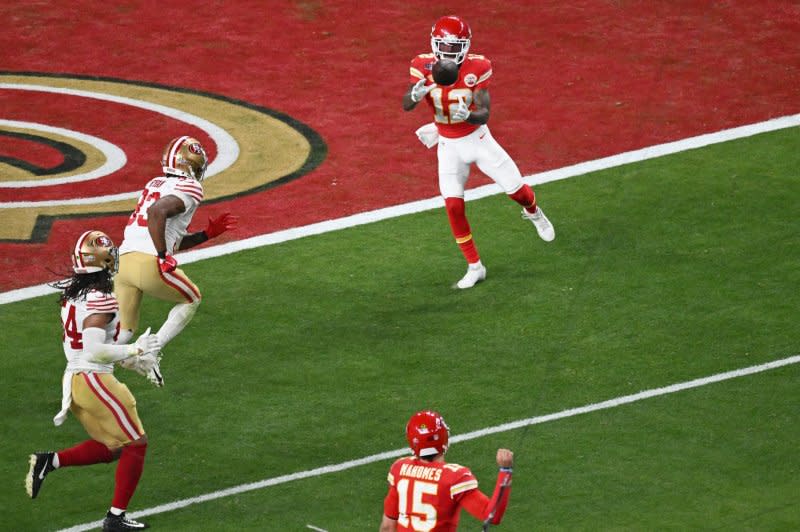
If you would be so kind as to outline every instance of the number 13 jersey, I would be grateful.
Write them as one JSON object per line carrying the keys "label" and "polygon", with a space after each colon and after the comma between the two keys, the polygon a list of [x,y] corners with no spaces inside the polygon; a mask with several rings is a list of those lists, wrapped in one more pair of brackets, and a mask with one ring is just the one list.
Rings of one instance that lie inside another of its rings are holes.
{"label": "number 13 jersey", "polygon": [[203,189],[200,182],[192,178],[162,176],[153,179],[148,182],[141,194],[136,208],[129,218],[124,234],[124,238],[119,250],[120,254],[136,251],[153,255],[157,253],[148,230],[147,210],[160,198],[172,195],[180,199],[183,203],[185,208],[183,212],[171,217],[166,220],[165,234],[168,254],[173,254],[177,251],[183,238],[187,233],[188,227],[196,210],[203,198]]}

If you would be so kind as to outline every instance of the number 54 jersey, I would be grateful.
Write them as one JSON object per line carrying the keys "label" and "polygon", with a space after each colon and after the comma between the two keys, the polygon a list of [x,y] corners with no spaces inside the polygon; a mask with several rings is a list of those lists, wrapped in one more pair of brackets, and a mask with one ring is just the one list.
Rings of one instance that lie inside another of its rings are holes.
{"label": "number 54 jersey", "polygon": [[155,202],[164,197],[172,195],[181,200],[186,208],[183,212],[167,219],[165,233],[168,254],[173,254],[178,250],[181,241],[187,233],[188,227],[196,210],[203,198],[203,189],[201,183],[193,178],[161,176],[153,179],[148,182],[141,194],[135,210],[131,215],[126,226],[123,240],[119,251],[121,255],[129,252],[136,251],[153,255],[157,253],[149,233],[147,211]]}
{"label": "number 54 jersey", "polygon": [[461,506],[461,499],[469,492],[478,488],[478,482],[469,468],[456,464],[422,460],[415,457],[407,457],[398,460],[391,466],[388,476],[389,490],[384,502],[384,513],[388,518],[397,519],[397,530],[401,532],[455,532],[459,521]]}
{"label": "number 54 jersey", "polygon": [[91,289],[84,298],[67,300],[62,306],[61,315],[63,330],[63,348],[67,363],[67,372],[89,372],[112,373],[114,368],[114,363],[105,363],[88,360],[83,350],[83,324],[85,319],[94,314],[114,314],[113,318],[105,327],[105,343],[113,343],[118,333],[118,302],[112,294],[107,294]]}

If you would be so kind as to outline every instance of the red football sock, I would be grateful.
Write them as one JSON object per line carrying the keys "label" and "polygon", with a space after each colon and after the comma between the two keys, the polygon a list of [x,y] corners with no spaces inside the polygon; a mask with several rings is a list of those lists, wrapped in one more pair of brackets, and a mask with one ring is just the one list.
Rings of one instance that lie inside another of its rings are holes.
{"label": "red football sock", "polygon": [[90,439],[65,450],[58,451],[59,467],[78,466],[112,462],[114,458],[111,451],[103,444],[95,440]]}
{"label": "red football sock", "polygon": [[454,198],[450,197],[445,199],[446,210],[451,227],[452,232],[461,251],[468,263],[472,264],[478,262],[480,258],[478,251],[473,240],[470,227],[465,214],[465,203],[463,198]]}
{"label": "red football sock", "polygon": [[536,203],[535,194],[532,188],[528,184],[523,184],[523,186],[514,193],[509,195],[509,197],[522,206],[528,212],[532,214],[535,213],[538,207]]}
{"label": "red football sock", "polygon": [[115,488],[112,506],[123,510],[127,508],[129,502],[137,486],[143,470],[147,444],[138,445],[138,444],[125,446],[122,451],[117,468],[115,478]]}

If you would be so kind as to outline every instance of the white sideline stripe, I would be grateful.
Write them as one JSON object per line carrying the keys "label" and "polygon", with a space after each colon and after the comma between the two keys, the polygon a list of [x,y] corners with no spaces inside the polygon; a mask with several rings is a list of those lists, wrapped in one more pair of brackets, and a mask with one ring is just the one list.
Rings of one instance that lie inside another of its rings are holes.
{"label": "white sideline stripe", "polygon": [[305,525],[310,529],[319,532],[329,532],[325,529],[323,529],[310,524]]}
{"label": "white sideline stripe", "polygon": [[[800,125],[800,113],[762,122],[649,147],[531,175],[524,178],[525,182],[531,185],[537,185],[663,156]],[[439,196],[400,205],[388,207],[331,220],[190,251],[178,255],[180,265],[250,249],[267,246],[288,241],[438,208],[445,204]],[[0,292],[0,305],[29,299],[58,292],[46,284]],[[502,193],[501,189],[494,183],[465,191],[465,200],[470,201]]]}
{"label": "white sideline stripe", "polygon": [[[670,394],[719,382],[762,372],[794,364],[800,362],[800,354],[774,361],[667,386],[648,390],[551,414],[524,419],[478,430],[452,437],[451,442],[462,442],[490,435],[606,409],[613,408],[646,399]],[[372,455],[358,459],[267,479],[172,502],[128,514],[134,519],[181,509],[188,506],[294,481],[342,471],[369,464],[410,454],[408,448],[403,448]],[[102,520],[63,529],[58,532],[81,532],[102,526]]]}

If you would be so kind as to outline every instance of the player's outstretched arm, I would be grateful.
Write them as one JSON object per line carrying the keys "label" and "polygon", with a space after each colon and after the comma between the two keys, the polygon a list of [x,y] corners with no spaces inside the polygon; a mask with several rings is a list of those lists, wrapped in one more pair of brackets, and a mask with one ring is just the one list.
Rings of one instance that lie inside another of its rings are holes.
{"label": "player's outstretched arm", "polygon": [[423,100],[426,95],[435,87],[435,84],[426,85],[426,79],[421,79],[414,84],[409,85],[407,90],[403,97],[403,108],[405,111],[409,111],[415,108],[419,102]]}
{"label": "player's outstretched arm", "polygon": [[184,250],[189,249],[205,242],[220,235],[228,230],[235,229],[238,223],[238,217],[227,212],[215,218],[209,217],[207,227],[202,231],[190,234],[183,238],[179,246],[179,250]]}
{"label": "player's outstretched arm", "polygon": [[147,353],[159,351],[161,347],[156,335],[152,335],[149,328],[135,343],[118,345],[105,342],[106,336],[105,326],[110,322],[112,314],[92,314],[84,320],[82,333],[83,347],[83,352],[87,360],[91,362],[102,363],[116,362],[131,357],[137,357]]}

